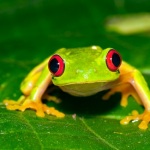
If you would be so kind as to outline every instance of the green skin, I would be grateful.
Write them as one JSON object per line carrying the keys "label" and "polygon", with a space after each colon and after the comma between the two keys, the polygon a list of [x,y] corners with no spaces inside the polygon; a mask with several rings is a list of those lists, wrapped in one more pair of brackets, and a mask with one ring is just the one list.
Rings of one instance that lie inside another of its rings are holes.
{"label": "green skin", "polygon": [[[149,89],[145,80],[140,72],[136,69],[123,61],[118,71],[110,71],[106,64],[106,56],[108,52],[111,48],[108,48],[104,50],[98,46],[92,46],[90,47],[70,49],[61,48],[54,53],[60,55],[63,59],[65,63],[65,68],[64,72],[61,76],[57,77],[53,76],[49,71],[47,65],[49,58],[44,61],[30,72],[22,83],[21,86],[21,91],[23,92],[24,96],[17,102],[6,100],[3,102],[7,105],[7,109],[14,110],[19,110],[23,111],[28,108],[35,109],[37,113],[37,115],[43,117],[45,112],[46,113],[49,111],[45,110],[41,113],[41,109],[43,109],[43,105],[41,101],[46,90],[51,83],[60,88],[64,91],[72,95],[77,96],[88,96],[107,89],[112,89],[105,95],[104,95],[103,99],[107,99],[116,92],[121,92],[122,94],[121,105],[126,107],[127,103],[127,99],[130,94],[140,103],[144,105],[145,109],[145,115],[150,113],[150,94]],[[127,124],[131,120],[140,120],[145,121],[144,117],[137,119],[137,116],[141,115],[133,115],[131,119],[122,123],[123,124]],[[54,112],[48,114],[56,115],[58,117],[64,117],[64,113],[62,116],[62,113],[58,115]],[[51,96],[52,100],[57,100]],[[138,128],[143,128],[143,124],[142,127]]]}
{"label": "green skin", "polygon": [[[120,75],[119,71],[113,72],[109,70],[107,66],[105,61],[106,57],[106,55],[111,48],[106,48],[108,49],[103,50],[99,47],[93,46],[93,49],[92,47],[80,48],[72,49],[68,49],[62,48],[54,53],[59,55],[64,59],[65,63],[65,70],[63,74],[59,77],[54,77],[52,78],[52,82],[54,85],[59,87],[66,92],[67,92],[72,95],[81,96],[88,96],[96,93],[105,89],[106,89],[105,84],[108,83],[117,79]],[[50,76],[50,73],[48,69],[47,65],[46,65],[39,79],[37,81],[35,86],[39,87],[44,83],[46,89],[49,84],[48,81],[46,84],[45,82],[48,76]],[[27,77],[22,84],[21,87],[22,92],[24,93],[24,91],[29,90],[29,86],[30,81],[34,80],[29,77],[31,76],[27,76]],[[31,93],[33,97],[30,99],[34,99],[36,91],[34,92],[32,91]],[[78,89],[80,91],[75,91]],[[109,89],[112,86],[110,85]],[[33,90],[32,87],[30,90]],[[85,56],[85,54],[89,54]],[[47,63],[47,59],[45,62]],[[108,88],[108,84],[107,84],[107,88]]]}
{"label": "green skin", "polygon": [[[53,77],[52,81],[54,85],[58,86],[64,91],[72,95],[79,96],[88,96],[96,93],[105,89],[105,84],[111,81],[112,81],[116,80],[119,76],[119,71],[113,72],[109,70],[107,66],[105,61],[106,57],[106,55],[110,49],[110,48],[105,49],[104,51],[99,47],[94,47],[94,45],[92,49],[91,47],[85,48],[79,48],[75,50],[62,48],[55,53],[59,55],[64,59],[65,63],[65,72],[59,77]],[[70,72],[70,74],[67,73]],[[85,56],[86,53],[86,58]]]}

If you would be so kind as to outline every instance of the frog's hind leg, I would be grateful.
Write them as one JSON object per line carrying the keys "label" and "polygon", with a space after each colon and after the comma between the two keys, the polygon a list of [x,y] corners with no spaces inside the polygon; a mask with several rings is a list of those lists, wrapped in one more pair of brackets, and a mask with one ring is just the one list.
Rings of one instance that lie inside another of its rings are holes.
{"label": "frog's hind leg", "polygon": [[109,99],[111,95],[115,94],[117,92],[121,92],[121,98],[120,105],[124,107],[126,107],[128,104],[128,98],[129,96],[133,96],[136,101],[140,104],[141,104],[141,101],[139,97],[135,91],[135,89],[128,83],[124,83],[126,84],[122,84],[115,87],[111,89],[102,97],[103,100],[107,100]]}
{"label": "frog's hind leg", "polygon": [[[21,96],[20,97],[17,101],[13,100],[9,100],[5,99],[3,102],[7,107],[9,110],[12,110],[10,106],[16,105],[20,105],[23,104],[24,100],[25,102],[25,96],[23,95]],[[9,107],[10,107],[10,108],[9,109]]]}
{"label": "frog's hind leg", "polygon": [[47,89],[44,94],[43,93],[42,99],[44,99],[48,101],[52,101],[58,104],[61,103],[61,99],[58,98],[58,97],[50,95],[50,93],[51,93],[59,87],[53,86],[55,85],[50,85],[49,89],[48,87]]}

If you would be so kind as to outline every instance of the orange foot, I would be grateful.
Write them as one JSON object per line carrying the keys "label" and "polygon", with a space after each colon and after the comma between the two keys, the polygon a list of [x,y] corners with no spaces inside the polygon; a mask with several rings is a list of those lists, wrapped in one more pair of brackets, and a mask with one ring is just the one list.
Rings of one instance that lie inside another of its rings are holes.
{"label": "orange foot", "polygon": [[148,125],[150,121],[150,110],[148,111],[149,110],[145,110],[143,114],[139,114],[135,109],[133,112],[132,110],[132,115],[130,116],[125,117],[125,118],[120,121],[120,124],[126,125],[127,124],[131,121],[136,121],[141,120],[141,122],[138,127],[139,127],[139,128],[144,130],[148,128]]}
{"label": "orange foot", "polygon": [[64,113],[60,112],[53,107],[49,107],[39,101],[37,102],[35,102],[27,98],[25,100],[24,97],[20,97],[22,98],[18,101],[8,100],[4,100],[4,104],[5,104],[7,109],[10,110],[16,110],[25,111],[27,109],[32,109],[36,111],[36,115],[40,117],[44,117],[46,112],[47,115],[48,114],[53,115],[57,117],[64,117],[65,115]]}

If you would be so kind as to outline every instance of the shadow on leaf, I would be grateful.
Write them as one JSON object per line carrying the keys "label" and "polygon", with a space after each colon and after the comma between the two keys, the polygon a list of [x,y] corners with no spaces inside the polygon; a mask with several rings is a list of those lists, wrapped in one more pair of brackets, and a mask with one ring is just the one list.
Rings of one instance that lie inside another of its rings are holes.
{"label": "shadow on leaf", "polygon": [[56,104],[52,102],[48,102],[48,105],[52,105],[57,109],[65,113],[66,114],[76,114],[79,116],[86,116],[99,115],[103,115],[107,113],[110,113],[108,112],[113,110],[111,109],[115,109],[119,104],[120,106],[120,101],[121,97],[119,93],[116,94],[111,96],[109,100],[102,100],[102,96],[107,92],[105,91],[101,92],[91,96],[85,97],[78,97],[72,96],[68,94],[61,91],[62,90],[57,90],[55,94],[63,101],[59,104]]}

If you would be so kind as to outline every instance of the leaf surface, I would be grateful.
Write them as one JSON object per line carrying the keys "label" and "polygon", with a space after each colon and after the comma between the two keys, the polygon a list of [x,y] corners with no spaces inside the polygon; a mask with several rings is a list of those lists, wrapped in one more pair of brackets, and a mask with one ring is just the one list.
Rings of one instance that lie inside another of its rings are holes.
{"label": "leaf surface", "polygon": [[1,103],[0,108],[0,149],[60,149],[64,150],[91,149],[120,149],[124,150],[129,149],[148,149],[150,145],[149,139],[150,135],[150,128],[145,131],[138,129],[139,122],[131,123],[126,126],[119,125],[119,120],[127,115],[134,109],[142,112],[143,108],[135,102],[133,98],[129,98],[129,103],[126,108],[122,108],[119,104],[120,94],[116,94],[111,97],[109,101],[102,101],[101,98],[104,92],[85,98],[77,98],[69,95],[59,90],[54,93],[63,100],[61,104],[48,103],[66,114],[66,118],[60,119],[46,115],[46,118],[37,118],[33,110],[28,110],[24,112],[14,111],[8,111],[2,103],[3,99],[7,98],[12,99],[17,99],[21,94],[19,87],[21,82],[28,72],[35,66],[50,55],[59,48],[64,47],[68,48],[73,47],[80,47],[94,45],[99,45],[103,48],[112,47],[118,50],[121,54],[124,60],[135,66],[141,70],[148,84],[150,84],[150,61],[149,57],[150,37],[150,32],[126,36],[108,32],[105,28],[105,22],[108,16],[119,14],[124,14],[141,12],[145,12],[149,11],[150,3],[148,0],[142,1],[135,1],[131,0],[121,1],[115,1],[111,0],[105,1],[83,1],[75,0],[71,1],[67,0],[48,1],[44,0],[30,1],[17,0],[13,1],[0,1],[0,53],[0,72],[1,76],[0,81],[0,99]]}

